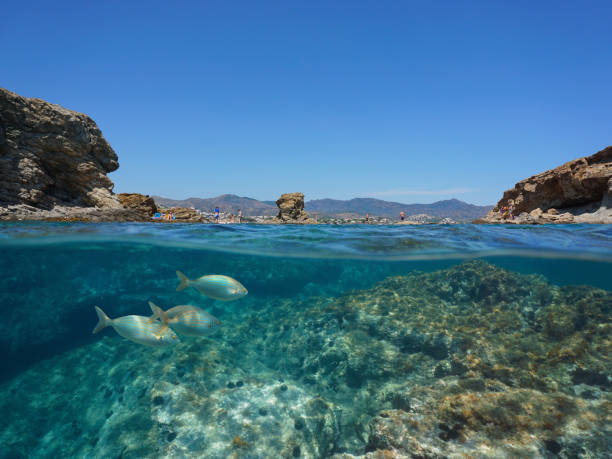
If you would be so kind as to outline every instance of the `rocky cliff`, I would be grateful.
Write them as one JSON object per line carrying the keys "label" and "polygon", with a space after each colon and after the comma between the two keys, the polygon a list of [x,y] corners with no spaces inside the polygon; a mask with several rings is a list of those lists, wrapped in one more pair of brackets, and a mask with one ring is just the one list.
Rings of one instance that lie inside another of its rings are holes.
{"label": "rocky cliff", "polygon": [[[530,177],[517,183],[514,188],[506,191],[502,198],[481,222],[492,223],[516,223],[520,224],[541,223],[612,223],[612,145],[592,155],[571,161],[551,170]],[[514,218],[503,215],[506,207],[513,212]]]}
{"label": "rocky cliff", "polygon": [[88,207],[120,207],[119,201],[112,195],[113,183],[106,175],[119,167],[117,155],[102,135],[95,122],[86,115],[72,111],[39,99],[29,99],[0,88],[0,143],[2,150],[0,161],[0,204],[24,204],[43,209],[49,209],[58,204]]}
{"label": "rocky cliff", "polygon": [[277,223],[310,224],[315,222],[304,209],[304,194],[299,192],[297,193],[287,193],[282,195],[276,202],[279,209],[279,213],[275,219],[276,224]]}
{"label": "rocky cliff", "polygon": [[113,192],[113,182],[105,175],[119,168],[118,158],[94,121],[86,115],[36,98],[25,98],[0,87],[0,219],[119,220],[140,219],[129,209],[125,209]]}

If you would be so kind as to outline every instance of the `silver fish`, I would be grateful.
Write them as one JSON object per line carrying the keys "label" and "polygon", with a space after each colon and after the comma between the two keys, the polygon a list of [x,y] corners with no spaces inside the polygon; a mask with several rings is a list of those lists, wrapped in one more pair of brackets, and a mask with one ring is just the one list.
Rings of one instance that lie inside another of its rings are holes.
{"label": "silver fish", "polygon": [[97,333],[108,326],[112,326],[118,334],[130,340],[140,344],[151,346],[165,346],[172,345],[180,341],[172,329],[169,328],[167,324],[155,321],[151,321],[149,317],[134,315],[125,316],[114,319],[110,319],[99,307],[95,306],[99,321],[92,333]]}
{"label": "silver fish", "polygon": [[238,281],[230,277],[222,275],[206,275],[194,280],[190,280],[181,271],[176,271],[180,283],[175,291],[180,291],[188,287],[193,287],[198,290],[201,294],[214,299],[222,301],[232,301],[240,298],[244,296],[248,293],[247,289]]}
{"label": "silver fish", "polygon": [[167,323],[170,327],[181,335],[190,336],[203,336],[212,333],[221,325],[221,321],[216,318],[202,309],[191,305],[182,305],[171,308],[165,311],[150,301],[149,304],[154,314],[151,318],[154,320],[160,318],[163,323]]}

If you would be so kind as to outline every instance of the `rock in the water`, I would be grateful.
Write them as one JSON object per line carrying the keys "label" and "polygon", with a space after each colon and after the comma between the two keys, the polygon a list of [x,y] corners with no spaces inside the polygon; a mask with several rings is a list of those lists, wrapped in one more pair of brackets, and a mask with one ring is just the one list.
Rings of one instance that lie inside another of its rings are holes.
{"label": "rock in the water", "polygon": [[145,217],[150,217],[154,215],[158,210],[155,201],[151,197],[136,193],[122,193],[117,195],[121,204],[126,208],[135,210],[142,214]]}
{"label": "rock in the water", "polygon": [[[517,183],[514,188],[506,191],[503,197],[481,222],[486,223],[517,223],[521,224],[552,223],[612,223],[612,145],[592,155],[571,161],[556,168],[533,176]],[[504,207],[508,207],[516,217],[504,216]]]}
{"label": "rock in the water", "polygon": [[172,214],[176,217],[174,221],[183,222],[192,222],[194,223],[205,222],[208,220],[194,209],[182,207],[174,207],[166,210],[165,212]]}
{"label": "rock in the water", "polygon": [[125,208],[121,206],[117,208],[113,207],[105,208],[95,207],[63,206],[57,205],[49,210],[40,209],[32,206],[22,204],[4,207],[0,206],[0,220],[38,220],[68,222],[118,222],[141,221],[148,221],[149,217],[131,208]]}
{"label": "rock in the water", "polygon": [[87,207],[120,208],[120,202],[112,195],[113,183],[106,175],[119,167],[117,156],[103,136],[95,122],[85,114],[75,112],[39,99],[22,97],[0,87],[0,143],[3,147],[0,162],[0,205],[26,205],[41,209],[51,210],[55,205]]}
{"label": "rock in the water", "polygon": [[289,223],[310,224],[315,222],[305,210],[304,212],[304,197],[303,193],[296,192],[298,193],[284,193],[276,202],[279,209],[279,213],[275,219],[276,223]]}

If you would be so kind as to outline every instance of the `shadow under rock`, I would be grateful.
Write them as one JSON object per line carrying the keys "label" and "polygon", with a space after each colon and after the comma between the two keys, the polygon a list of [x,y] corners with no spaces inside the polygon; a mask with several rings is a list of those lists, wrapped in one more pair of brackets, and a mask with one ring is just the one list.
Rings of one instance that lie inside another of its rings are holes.
{"label": "shadow under rock", "polygon": [[0,352],[5,358],[4,363],[0,368],[0,382],[5,381],[24,371],[38,362],[100,339],[90,332],[96,321],[93,308],[80,307],[63,314],[61,321],[70,332],[60,333],[50,340],[30,345],[22,346],[16,351],[11,349],[10,344],[5,341],[0,341]]}

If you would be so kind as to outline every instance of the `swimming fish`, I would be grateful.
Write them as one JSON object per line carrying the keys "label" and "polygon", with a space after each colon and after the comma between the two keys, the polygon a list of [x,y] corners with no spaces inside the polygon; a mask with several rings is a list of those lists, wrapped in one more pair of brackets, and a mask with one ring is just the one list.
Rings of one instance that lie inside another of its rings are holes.
{"label": "swimming fish", "polygon": [[195,280],[190,280],[181,271],[176,271],[180,283],[175,291],[180,291],[188,287],[193,287],[198,290],[201,294],[220,301],[232,301],[240,298],[244,296],[248,293],[247,289],[238,281],[230,277],[222,275],[209,275],[203,276]]}
{"label": "swimming fish", "polygon": [[118,334],[134,342],[150,346],[166,346],[174,344],[180,341],[174,332],[167,324],[154,321],[150,321],[149,317],[134,315],[125,316],[114,319],[110,319],[99,307],[95,306],[99,321],[92,333],[97,333],[108,326],[112,326]]}
{"label": "swimming fish", "polygon": [[165,311],[150,301],[149,304],[154,314],[151,319],[161,318],[163,323],[167,323],[170,327],[181,335],[190,336],[201,336],[209,334],[213,332],[221,325],[221,321],[216,318],[202,309],[189,305],[182,305],[171,308]]}

